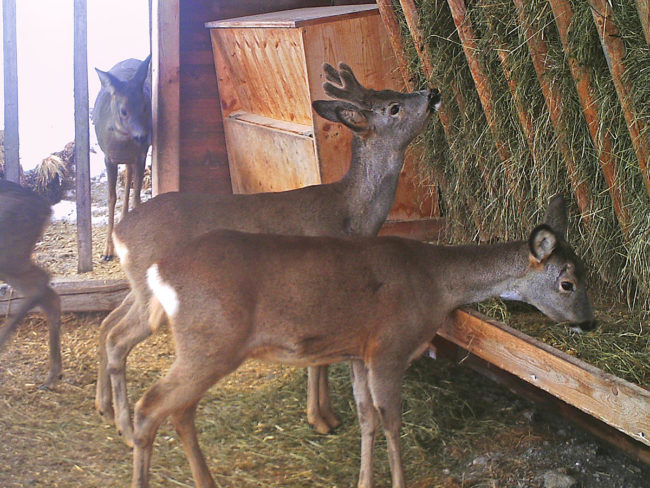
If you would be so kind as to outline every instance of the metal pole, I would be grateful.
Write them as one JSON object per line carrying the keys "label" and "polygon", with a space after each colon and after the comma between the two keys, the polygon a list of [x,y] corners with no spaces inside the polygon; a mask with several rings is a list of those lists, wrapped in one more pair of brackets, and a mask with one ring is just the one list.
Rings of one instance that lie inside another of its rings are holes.
{"label": "metal pole", "polygon": [[3,0],[3,44],[4,66],[4,124],[5,177],[10,181],[20,183],[19,143],[18,122],[18,92],[16,14],[16,0]]}

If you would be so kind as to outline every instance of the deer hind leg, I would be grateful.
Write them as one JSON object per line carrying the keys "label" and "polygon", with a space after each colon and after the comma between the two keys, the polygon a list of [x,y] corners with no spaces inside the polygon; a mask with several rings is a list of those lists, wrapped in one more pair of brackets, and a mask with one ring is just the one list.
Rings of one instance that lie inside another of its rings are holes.
{"label": "deer hind leg", "polygon": [[110,375],[107,367],[108,361],[106,347],[106,342],[108,334],[119,321],[123,319],[135,301],[135,295],[130,291],[119,306],[112,311],[101,323],[99,332],[98,349],[98,368],[96,388],[95,407],[99,414],[109,421],[113,421],[114,417],[114,412],[112,402],[112,393]]}
{"label": "deer hind leg", "polygon": [[133,208],[137,207],[141,202],[141,193],[144,175],[146,160],[146,152],[139,163],[135,165],[134,170],[133,180],[134,198],[134,203]]}
{"label": "deer hind leg", "polygon": [[371,488],[373,485],[373,460],[376,430],[378,425],[378,417],[372,399],[368,384],[368,372],[363,362],[359,360],[351,361],[351,373],[353,390],[361,432],[361,462],[358,486],[360,488]]}
{"label": "deer hind leg", "polygon": [[26,298],[14,317],[0,330],[0,349],[30,310],[39,304],[47,315],[49,334],[49,372],[44,386],[51,388],[60,377],[62,370],[62,362],[60,348],[60,303],[58,295],[49,285],[49,274],[44,270],[30,262],[28,267],[19,273],[6,276],[6,281],[22,293]]}
{"label": "deer hind leg", "polygon": [[130,412],[126,382],[126,363],[128,355],[133,347],[151,335],[152,330],[149,326],[146,312],[141,304],[136,299],[126,314],[108,334],[106,340],[107,365],[112,388],[115,423],[126,444],[131,447],[133,443],[133,432],[130,417]]}
{"label": "deer hind leg", "polygon": [[117,182],[117,165],[112,163],[107,159],[105,157],[105,164],[107,176],[108,198],[108,223],[106,243],[101,259],[105,261],[109,261],[113,259],[114,255],[114,251],[112,238],[112,234],[114,222],[115,209],[117,198],[116,186]]}
{"label": "deer hind leg", "polygon": [[239,363],[233,362],[228,363],[228,353],[216,355],[222,358],[217,366],[204,363],[200,358],[206,358],[202,353],[194,354],[200,362],[185,361],[180,354],[166,375],[146,392],[136,405],[134,416],[134,463],[133,488],[143,488],[148,486],[148,475],[154,438],[158,427],[170,414],[181,439],[192,470],[196,486],[200,488],[214,488],[215,485],[199,447],[194,421],[196,406],[206,391],[221,378],[236,369]]}
{"label": "deer hind leg", "polygon": [[368,383],[373,403],[381,421],[387,442],[389,462],[392,476],[392,488],[406,488],[401,457],[400,435],[401,421],[401,391],[403,375],[406,368],[400,361],[389,361],[383,358],[369,366]]}
{"label": "deer hind leg", "polygon": [[318,391],[319,397],[319,406],[321,415],[325,420],[332,430],[336,429],[341,423],[341,422],[334,413],[331,401],[330,391],[328,377],[328,365],[318,367],[320,368],[319,380],[319,387]]}

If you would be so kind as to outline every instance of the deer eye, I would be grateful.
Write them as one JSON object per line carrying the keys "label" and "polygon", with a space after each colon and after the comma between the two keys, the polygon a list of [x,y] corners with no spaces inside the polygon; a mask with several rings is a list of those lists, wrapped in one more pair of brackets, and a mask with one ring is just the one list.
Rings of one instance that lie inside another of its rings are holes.
{"label": "deer eye", "polygon": [[127,112],[124,108],[121,108],[120,111],[120,115],[123,117],[127,117],[128,113]]}
{"label": "deer eye", "polygon": [[575,285],[570,281],[562,281],[560,284],[562,290],[569,292],[571,292],[575,290]]}
{"label": "deer eye", "polygon": [[392,115],[396,115],[400,110],[400,106],[397,104],[395,104],[390,107],[390,114]]}

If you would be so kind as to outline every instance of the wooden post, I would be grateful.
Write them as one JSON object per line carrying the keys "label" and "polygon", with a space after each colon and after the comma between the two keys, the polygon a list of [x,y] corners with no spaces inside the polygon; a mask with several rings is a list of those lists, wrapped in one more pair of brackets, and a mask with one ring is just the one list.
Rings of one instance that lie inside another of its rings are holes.
{"label": "wooden post", "polygon": [[3,0],[3,45],[4,67],[4,125],[5,176],[7,180],[20,183],[19,143],[18,120],[18,90],[17,67],[17,44],[16,21],[16,0]]}
{"label": "wooden post", "polygon": [[402,40],[398,20],[393,8],[391,0],[377,0],[377,4],[397,61],[399,71],[404,80],[407,91],[413,91],[414,87],[408,72],[408,63],[405,56],[405,51]]}
{"label": "wooden post", "polygon": [[643,29],[646,41],[650,47],[650,0],[636,0],[637,8],[640,19]]}
{"label": "wooden post", "polygon": [[537,76],[558,140],[558,146],[563,156],[567,169],[567,173],[583,220],[588,226],[591,221],[591,198],[589,189],[585,182],[580,180],[576,164],[577,156],[571,147],[562,126],[563,109],[561,95],[550,82],[546,72],[546,64],[548,49],[538,26],[531,26],[526,17],[523,0],[513,0],[518,13],[520,24],[524,30],[529,50]]}
{"label": "wooden post", "polygon": [[596,108],[598,105],[591,81],[591,75],[588,69],[580,64],[568,47],[568,32],[573,13],[569,2],[562,0],[549,0],[568,62],[577,90],[584,114],[594,146],[597,150],[601,167],[618,221],[623,235],[627,235],[630,218],[625,207],[623,194],[616,181],[616,175],[617,171],[615,158],[613,152],[613,142],[609,131],[604,131],[600,135],[601,122]]}
{"label": "wooden post", "polygon": [[152,5],[152,96],[153,130],[152,170],[154,195],[180,189],[180,61],[180,0],[153,0]]}
{"label": "wooden post", "polygon": [[635,152],[637,156],[648,195],[650,195],[650,167],[648,163],[650,156],[650,144],[648,140],[648,129],[642,119],[636,117],[634,108],[632,104],[631,88],[624,78],[625,66],[623,61],[625,54],[625,48],[617,28],[614,23],[611,7],[606,0],[589,0],[592,7],[591,11],[598,30],[603,48],[607,57],[613,81],[615,86]]}
{"label": "wooden post", "polygon": [[[511,155],[500,135],[498,131],[498,123],[493,109],[494,99],[488,78],[475,54],[477,50],[476,36],[470,23],[466,17],[466,8],[464,0],[448,0],[449,7],[471,72],[488,124],[490,130],[499,156],[503,163],[509,161]],[[510,170],[505,166],[505,174],[507,179],[511,179]]]}
{"label": "wooden post", "polygon": [[74,91],[76,186],[77,232],[78,258],[78,272],[80,273],[92,271],[92,237],[89,154],[89,108],[87,50],[87,5],[86,0],[74,0]]}

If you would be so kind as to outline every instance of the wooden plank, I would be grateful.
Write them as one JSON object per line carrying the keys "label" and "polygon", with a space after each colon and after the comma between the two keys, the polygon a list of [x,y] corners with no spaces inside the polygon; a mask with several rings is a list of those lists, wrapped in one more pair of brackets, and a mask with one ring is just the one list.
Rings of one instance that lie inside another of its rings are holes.
{"label": "wooden plank", "polygon": [[614,84],[637,158],[641,169],[642,175],[649,196],[650,194],[650,143],[648,139],[649,130],[644,121],[636,115],[632,99],[631,88],[625,79],[625,47],[620,34],[614,22],[612,10],[607,0],[589,0],[592,7],[591,9],[608,63]]}
{"label": "wooden plank", "polygon": [[243,120],[228,118],[223,121],[230,164],[233,193],[277,192],[316,184],[320,184],[320,173],[315,151],[313,138],[249,123]]}
{"label": "wooden plank", "polygon": [[215,52],[215,62],[218,67],[217,74],[222,103],[222,111],[224,118],[236,109],[259,114],[266,117],[308,125],[312,125],[312,113],[307,85],[301,31],[274,28],[264,29],[235,28],[233,29],[212,29],[211,33]]}
{"label": "wooden plank", "polygon": [[[55,281],[51,285],[59,295],[63,312],[79,312],[110,311],[119,305],[129,291],[129,286],[126,280],[90,280],[88,281]],[[12,310],[16,310],[25,299],[15,291],[6,286],[0,288],[0,315],[5,316]]]}
{"label": "wooden plank", "polygon": [[477,313],[460,310],[454,313],[453,320],[443,325],[438,334],[483,359],[509,372],[619,430],[637,441],[650,446],[650,391],[614,376],[496,321],[488,320]]}
{"label": "wooden plank", "polygon": [[340,20],[352,18],[361,15],[378,14],[377,6],[373,4],[363,5],[331,6],[306,8],[279,11],[211,22],[204,24],[208,28],[222,29],[235,28],[294,28],[303,27],[333,20]]}
{"label": "wooden plank", "polygon": [[91,210],[90,171],[89,112],[88,76],[87,57],[87,0],[74,0],[74,108],[75,130],[75,145],[74,152],[76,171],[76,213],[78,260],[78,273],[90,272],[93,268],[92,257],[92,233]]}
{"label": "wooden plank", "polygon": [[593,435],[642,462],[650,465],[650,447],[633,439],[602,421],[595,418],[570,405],[547,392],[541,390],[510,373],[505,371],[439,336],[435,337],[434,343],[439,357],[444,357],[459,363],[504,386],[514,393],[534,402],[538,410],[551,411],[562,416]]}
{"label": "wooden plank", "polygon": [[520,26],[524,31],[528,47],[542,92],[550,115],[551,121],[557,135],[558,147],[562,154],[567,168],[567,173],[583,220],[588,227],[591,221],[591,197],[589,188],[584,181],[580,178],[576,163],[579,157],[574,151],[562,127],[563,113],[563,105],[561,95],[546,72],[548,48],[542,36],[541,26],[531,25],[527,18],[523,0],[513,0],[518,13]]}
{"label": "wooden plank", "polygon": [[10,181],[20,184],[19,141],[19,130],[17,56],[16,15],[16,0],[3,0],[3,52],[4,74],[4,143],[5,177]]}
{"label": "wooden plank", "polygon": [[575,83],[584,114],[594,146],[598,153],[599,160],[617,219],[623,234],[627,236],[630,218],[626,209],[622,191],[616,181],[617,166],[613,150],[613,141],[609,131],[601,131],[601,121],[597,111],[598,103],[592,84],[591,74],[587,67],[580,64],[568,46],[568,34],[571,20],[573,16],[570,3],[564,0],[549,0],[556,22],[565,54],[567,58],[571,73]]}
{"label": "wooden plank", "polygon": [[153,11],[152,54],[152,91],[153,137],[152,160],[153,194],[180,190],[180,75],[179,71],[180,53],[180,13],[179,0],[154,0],[152,7]]}
{"label": "wooden plank", "polygon": [[406,58],[405,49],[402,40],[399,23],[393,7],[392,0],[377,0],[377,4],[379,9],[382,20],[387,32],[389,40],[390,40],[400,73],[404,81],[405,86],[408,91],[414,91],[414,86],[408,73],[408,61]]}
{"label": "wooden plank", "polygon": [[313,129],[311,125],[299,124],[271,118],[265,117],[261,115],[249,113],[244,111],[236,111],[229,115],[229,119],[239,120],[247,123],[294,134],[307,137],[313,137]]}

